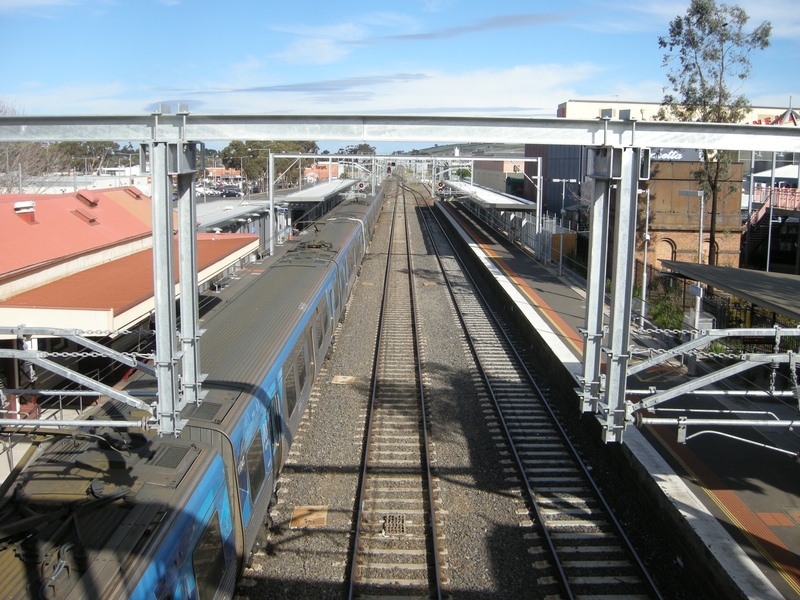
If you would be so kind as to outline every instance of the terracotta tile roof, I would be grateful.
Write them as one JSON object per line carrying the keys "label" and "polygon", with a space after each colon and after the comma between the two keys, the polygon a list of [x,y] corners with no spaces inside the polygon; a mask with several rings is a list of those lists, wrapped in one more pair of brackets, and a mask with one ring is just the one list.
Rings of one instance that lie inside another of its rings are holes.
{"label": "terracotta tile roof", "polygon": [[[0,303],[0,308],[13,307],[100,309],[112,309],[117,315],[153,296],[153,265],[152,250],[146,250],[78,273],[14,296]],[[258,236],[249,234],[198,234],[198,273],[205,270],[258,240]],[[177,241],[175,271],[178,281]]]}
{"label": "terracotta tile roof", "polygon": [[[141,193],[135,187],[99,190],[82,190],[68,194],[26,195],[0,195],[0,275],[8,274],[29,267],[55,262],[65,258],[96,249],[147,236],[151,233],[151,199]],[[35,202],[33,213],[16,214],[14,206],[17,202]]]}

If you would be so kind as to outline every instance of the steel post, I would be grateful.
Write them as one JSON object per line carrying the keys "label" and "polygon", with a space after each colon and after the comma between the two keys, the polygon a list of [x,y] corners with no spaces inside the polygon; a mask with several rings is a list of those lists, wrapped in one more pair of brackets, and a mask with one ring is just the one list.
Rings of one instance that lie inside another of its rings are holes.
{"label": "steel post", "polygon": [[170,144],[155,141],[150,146],[152,186],[154,295],[156,338],[156,350],[155,367],[157,375],[158,395],[158,430],[163,434],[178,432],[178,418],[177,409],[179,392],[175,353],[175,280],[174,255],[173,214],[171,196],[171,182],[168,172]]}
{"label": "steel post", "polygon": [[603,433],[604,442],[620,442],[626,423],[626,388],[627,366],[630,356],[629,339],[632,302],[636,215],[639,177],[639,152],[637,148],[628,147],[621,150],[620,177],[617,184],[615,210],[613,263],[612,274],[610,330],[609,349],[607,353],[607,381],[605,393],[606,427]]}
{"label": "steel post", "polygon": [[181,387],[183,395],[181,404],[199,404],[202,397],[200,389],[202,378],[200,370],[200,359],[198,341],[200,336],[199,323],[197,260],[197,245],[195,191],[195,182],[197,158],[197,145],[178,143],[175,149],[178,204],[178,229],[181,342]]}
{"label": "steel post", "polygon": [[601,386],[600,375],[601,348],[604,335],[603,313],[605,293],[606,261],[608,238],[610,175],[607,168],[596,169],[595,163],[610,161],[611,148],[591,148],[587,160],[591,162],[587,169],[590,178],[594,180],[590,209],[590,231],[587,273],[586,307],[584,335],[582,411],[591,413],[596,410]]}
{"label": "steel post", "polygon": [[276,232],[275,221],[274,198],[274,186],[275,182],[274,177],[274,173],[275,161],[273,153],[270,150],[269,157],[268,181],[270,214],[269,227],[269,244],[270,256],[273,256],[275,251],[274,248]]}

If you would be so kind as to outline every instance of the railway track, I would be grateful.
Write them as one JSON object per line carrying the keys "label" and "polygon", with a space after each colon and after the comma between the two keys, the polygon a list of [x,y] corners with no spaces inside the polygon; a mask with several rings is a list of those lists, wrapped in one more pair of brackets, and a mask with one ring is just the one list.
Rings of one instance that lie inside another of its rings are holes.
{"label": "railway track", "polygon": [[358,497],[358,510],[351,568],[349,597],[408,596],[430,598],[442,598],[442,579],[436,525],[436,483],[431,474],[430,446],[415,314],[413,268],[407,221],[404,190],[398,188],[396,192],[376,353],[362,474]]}
{"label": "railway track", "polygon": [[486,390],[487,397],[491,400],[523,484],[523,493],[534,516],[537,531],[525,535],[530,541],[531,567],[537,571],[537,579],[543,595],[571,598],[661,598],[660,593],[583,463],[509,338],[469,275],[454,258],[443,258],[437,249],[446,243],[452,253],[452,245],[432,210],[426,205],[424,211],[426,226],[436,252]]}

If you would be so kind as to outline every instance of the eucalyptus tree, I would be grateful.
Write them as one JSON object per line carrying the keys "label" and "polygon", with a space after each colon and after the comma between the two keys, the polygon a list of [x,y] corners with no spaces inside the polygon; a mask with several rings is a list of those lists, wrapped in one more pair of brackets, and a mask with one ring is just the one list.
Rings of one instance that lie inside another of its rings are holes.
{"label": "eucalyptus tree", "polygon": [[[218,153],[225,167],[231,169],[241,169],[248,180],[255,181],[268,176],[267,169],[269,153],[278,154],[316,154],[320,149],[315,141],[237,141],[231,142]],[[276,175],[289,168],[294,160],[282,158],[275,161]]]}
{"label": "eucalyptus tree", "polygon": [[[744,29],[750,17],[739,6],[717,5],[715,0],[692,0],[684,15],[677,17],[669,23],[669,34],[658,38],[659,47],[666,50],[662,64],[669,69],[659,118],[666,120],[730,123],[741,123],[750,109],[750,103],[740,91],[751,70],[750,55],[753,50],[762,50],[770,45],[771,24],[766,20],[749,32]],[[716,238],[718,201],[734,190],[735,184],[727,183],[733,156],[729,151],[704,151],[701,166],[693,175],[710,202],[711,221],[709,237],[709,265],[717,263]]]}

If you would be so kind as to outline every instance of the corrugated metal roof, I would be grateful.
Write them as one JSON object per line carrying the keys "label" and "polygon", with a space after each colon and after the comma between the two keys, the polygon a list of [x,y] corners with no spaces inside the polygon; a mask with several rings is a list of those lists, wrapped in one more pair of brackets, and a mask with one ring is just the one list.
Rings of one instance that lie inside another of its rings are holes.
{"label": "corrugated metal roof", "polygon": [[348,179],[338,179],[328,182],[320,183],[311,187],[305,188],[297,192],[288,194],[281,199],[282,202],[295,203],[316,203],[331,197],[355,185],[356,181]]}
{"label": "corrugated metal roof", "polygon": [[485,208],[500,210],[525,211],[532,211],[536,209],[536,203],[508,194],[503,193],[480,186],[457,180],[448,180],[444,182],[446,186],[462,194],[466,195]]}
{"label": "corrugated metal roof", "polygon": [[800,276],[780,273],[776,273],[675,261],[662,260],[661,265],[690,279],[704,283],[747,301],[793,319],[800,321]]}
{"label": "corrugated metal roof", "polygon": [[262,202],[252,202],[237,198],[229,198],[208,202],[199,203],[196,207],[196,218],[200,227],[209,227],[247,216],[253,214],[260,214],[269,211],[269,204]]}
{"label": "corrugated metal roof", "polygon": [[[134,188],[116,188],[104,190],[80,190],[71,194],[45,195],[0,195],[0,276],[38,265],[48,263],[96,249],[149,235],[152,229],[151,220],[151,199]],[[21,202],[34,203],[32,213],[16,214],[14,206]],[[92,218],[86,218],[83,213],[90,213]]]}
{"label": "corrugated metal roof", "polygon": [[[59,308],[113,310],[116,316],[153,297],[153,261],[152,250],[148,249],[78,273],[14,296],[0,303],[0,308],[23,307],[50,309]],[[198,273],[258,241],[258,235],[242,234],[199,234],[198,239]],[[176,241],[176,279],[178,278],[177,247]],[[70,327],[61,323],[60,327]]]}

